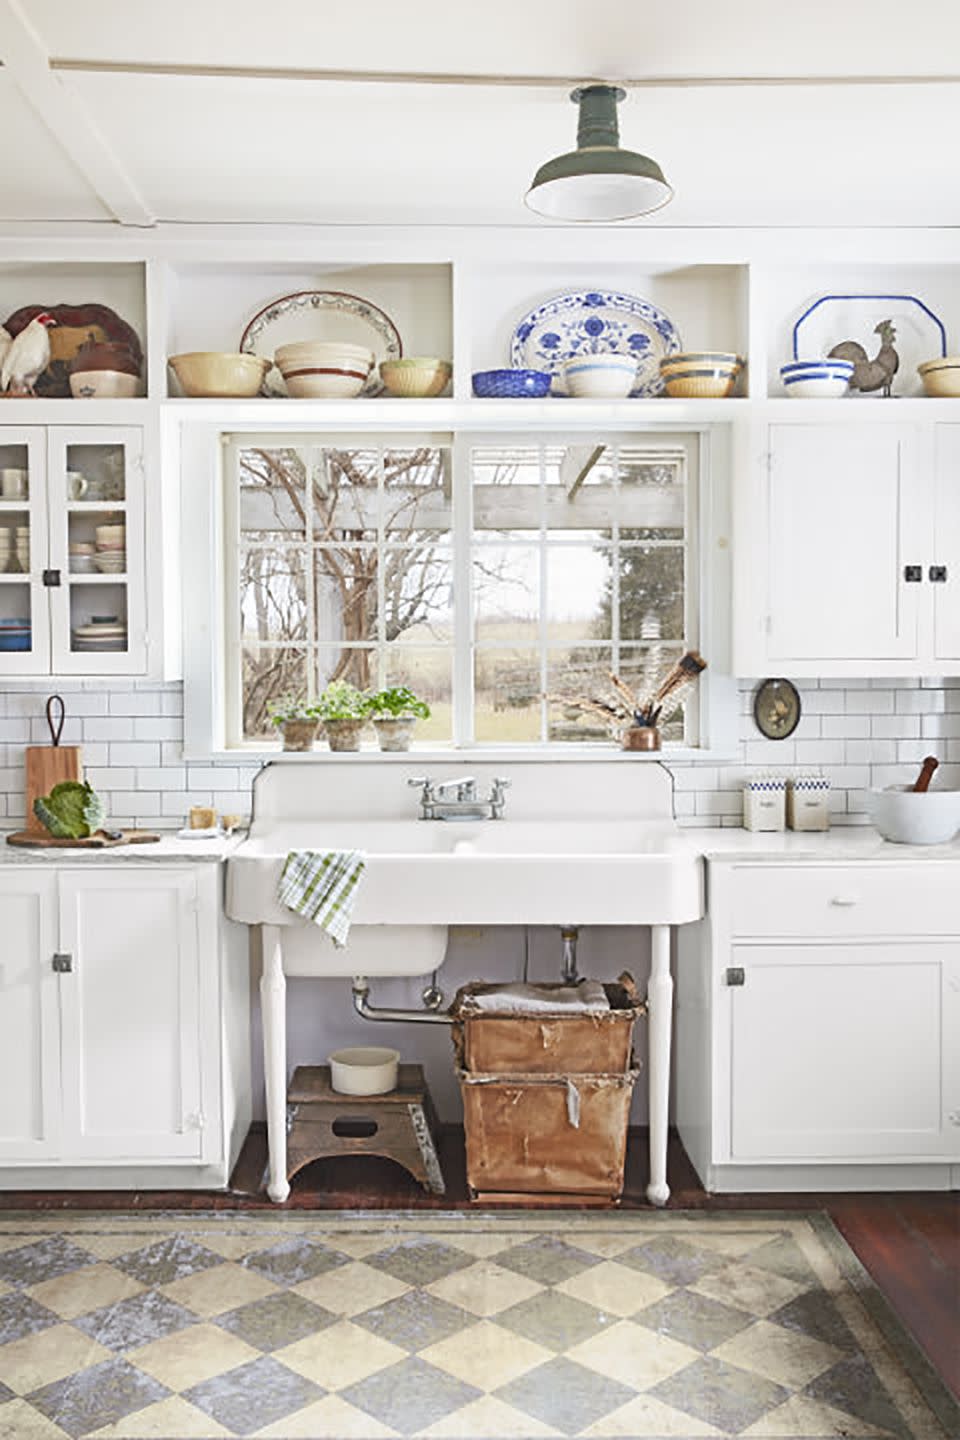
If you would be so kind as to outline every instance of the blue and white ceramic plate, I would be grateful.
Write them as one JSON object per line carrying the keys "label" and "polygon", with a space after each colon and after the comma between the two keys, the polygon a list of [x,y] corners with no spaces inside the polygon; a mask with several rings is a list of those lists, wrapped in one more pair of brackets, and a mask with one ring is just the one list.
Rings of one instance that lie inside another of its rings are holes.
{"label": "blue and white ceramic plate", "polygon": [[924,391],[916,369],[918,363],[947,354],[946,330],[939,316],[918,297],[907,294],[830,294],[814,299],[804,310],[794,324],[792,335],[793,361],[825,357],[836,344],[850,340],[859,342],[869,359],[874,359],[882,344],[876,328],[880,321],[889,318],[895,329],[894,347],[899,357],[899,367],[894,382],[894,392],[899,395],[920,395]]}
{"label": "blue and white ceramic plate", "polygon": [[682,349],[680,337],[670,318],[648,300],[621,292],[591,291],[560,294],[527,313],[516,327],[511,341],[511,364],[516,368],[548,370],[554,375],[552,394],[566,394],[561,368],[567,360],[584,354],[618,352],[637,358],[637,382],[631,393],[634,397],[649,397],[662,393],[664,387],[659,368],[660,360]]}

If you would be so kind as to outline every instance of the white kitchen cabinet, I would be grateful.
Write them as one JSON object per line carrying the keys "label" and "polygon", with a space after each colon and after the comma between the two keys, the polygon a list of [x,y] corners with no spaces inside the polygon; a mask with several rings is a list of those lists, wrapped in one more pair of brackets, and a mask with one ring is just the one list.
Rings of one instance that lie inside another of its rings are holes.
{"label": "white kitchen cabinet", "polygon": [[[735,1191],[949,1187],[951,1167],[960,1163],[960,917],[956,865],[934,861],[777,865],[710,860],[709,867],[710,914],[702,923],[679,931],[677,1119],[681,1137],[708,1191]],[[928,920],[924,896],[940,897]]]}
{"label": "white kitchen cabinet", "polygon": [[18,867],[0,874],[0,1037],[0,1165],[16,1162],[32,1164],[55,1155],[60,1143],[59,1027],[57,981],[51,962],[56,948],[55,876],[32,867]]}
{"label": "white kitchen cabinet", "polygon": [[171,1157],[201,1159],[204,1128],[200,991],[202,981],[197,929],[198,901],[196,873],[189,869],[177,871],[142,867],[121,871],[62,871],[59,880],[59,924],[61,949],[70,957],[71,970],[60,977],[61,995],[64,1132],[63,1155],[79,1160]]}
{"label": "white kitchen cabinet", "polygon": [[734,624],[735,668],[739,674],[783,673],[798,676],[903,675],[941,673],[960,667],[960,489],[957,485],[960,426],[897,424],[879,401],[850,401],[872,411],[876,419],[774,423],[763,429],[756,465],[757,485],[746,484],[749,502],[741,495]]}
{"label": "white kitchen cabinet", "polygon": [[960,667],[960,424],[938,424],[935,429],[934,494],[934,541],[932,550],[933,572],[931,580],[934,602],[934,643],[936,660],[949,662],[952,669]]}
{"label": "white kitchen cabinet", "polygon": [[[143,436],[140,428],[77,426],[0,428],[0,675],[144,675],[147,654]],[[102,571],[107,551],[98,549],[105,526],[124,536],[124,568]],[[109,619],[122,628],[98,635],[90,626]],[[89,547],[82,555],[74,546]]]}
{"label": "white kitchen cabinet", "polygon": [[0,973],[0,1188],[124,1188],[130,1185],[225,1186],[250,1121],[247,934],[222,916],[220,867],[216,864],[105,863],[93,857],[82,864],[18,864],[0,873],[0,922],[5,938]]}

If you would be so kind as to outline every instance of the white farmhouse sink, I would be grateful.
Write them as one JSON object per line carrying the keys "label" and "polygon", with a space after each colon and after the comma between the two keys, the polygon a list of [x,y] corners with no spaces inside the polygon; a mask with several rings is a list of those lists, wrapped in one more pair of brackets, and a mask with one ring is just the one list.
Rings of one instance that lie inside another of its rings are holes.
{"label": "white farmhouse sink", "polygon": [[280,823],[242,843],[228,862],[226,912],[237,921],[288,926],[303,923],[275,899],[284,859],[291,849],[357,849],[366,852],[367,864],[354,909],[355,925],[533,924],[620,925],[673,924],[699,919],[703,912],[701,860],[671,825],[617,819],[603,820],[442,822],[411,819]]}

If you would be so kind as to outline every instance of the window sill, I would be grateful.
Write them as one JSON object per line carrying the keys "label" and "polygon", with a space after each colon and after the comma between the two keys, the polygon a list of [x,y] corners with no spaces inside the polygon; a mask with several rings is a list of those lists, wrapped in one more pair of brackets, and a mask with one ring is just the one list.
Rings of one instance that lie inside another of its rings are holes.
{"label": "window sill", "polygon": [[615,747],[598,744],[505,746],[479,745],[468,747],[416,746],[405,752],[381,752],[373,744],[353,752],[334,752],[320,748],[305,752],[284,751],[279,748],[240,747],[209,751],[185,751],[184,759],[191,762],[243,764],[261,764],[277,761],[294,764],[310,763],[337,764],[375,763],[383,765],[421,763],[431,764],[508,763],[604,763],[627,764],[650,762],[715,764],[735,761],[739,757],[733,749],[682,746],[678,745],[651,752],[624,751]]}

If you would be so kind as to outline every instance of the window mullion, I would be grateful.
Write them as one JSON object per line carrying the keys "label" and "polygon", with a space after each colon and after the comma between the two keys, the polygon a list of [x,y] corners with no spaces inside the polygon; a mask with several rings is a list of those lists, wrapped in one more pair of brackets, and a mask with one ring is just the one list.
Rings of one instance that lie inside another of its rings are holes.
{"label": "window mullion", "polygon": [[304,515],[306,550],[305,582],[307,661],[307,702],[311,702],[316,698],[319,655],[319,637],[317,633],[316,598],[316,560],[314,544],[315,530],[314,522],[315,466],[323,462],[323,449],[312,446],[298,451],[305,468],[305,492]]}
{"label": "window mullion", "polygon": [[452,482],[452,561],[454,629],[454,644],[452,686],[452,716],[453,742],[455,746],[468,746],[475,741],[474,614],[473,559],[473,478],[470,439],[458,435],[454,437],[451,448]]}
{"label": "window mullion", "polygon": [[549,736],[548,724],[549,704],[546,698],[548,682],[548,571],[546,469],[546,444],[541,441],[538,447],[539,455],[539,618],[538,633],[540,692],[540,743],[546,742]]}
{"label": "window mullion", "polygon": [[386,626],[385,621],[386,600],[385,553],[386,498],[385,493],[385,447],[382,441],[377,446],[378,461],[377,466],[376,548],[376,582],[377,604],[376,645],[375,656],[377,680],[377,688],[384,688],[387,683]]}

